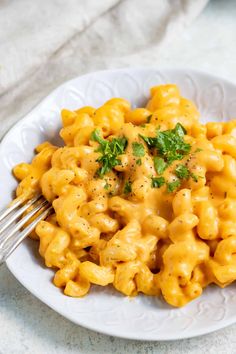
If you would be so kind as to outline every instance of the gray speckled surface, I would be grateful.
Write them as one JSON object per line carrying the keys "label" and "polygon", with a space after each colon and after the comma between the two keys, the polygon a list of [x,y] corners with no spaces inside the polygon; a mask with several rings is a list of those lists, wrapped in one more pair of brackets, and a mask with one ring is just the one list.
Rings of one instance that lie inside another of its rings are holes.
{"label": "gray speckled surface", "polygon": [[110,353],[118,354],[133,353],[137,354],[156,353],[174,354],[191,353],[227,353],[231,354],[236,352],[236,326],[231,326],[225,329],[202,337],[170,342],[141,342],[116,338],[90,331],[74,324],[65,319],[43,304],[33,296],[18,283],[5,266],[2,266],[0,274],[0,284],[1,288],[0,303],[1,308],[0,319],[1,328],[0,341],[0,354],[21,354],[25,353],[43,354],[92,353],[101,354]]}
{"label": "gray speckled surface", "polygon": [[155,353],[175,354],[190,353],[208,353],[214,354],[219,353],[232,354],[236,352],[236,325],[232,326],[220,331],[201,337],[184,340],[169,342],[142,342],[120,339],[104,335],[85,329],[74,324],[65,319],[43,304],[22,287],[9,272],[5,266],[2,266],[0,274],[0,282],[1,286],[0,305],[1,309],[0,316],[1,331],[0,338],[0,354],[61,354],[74,353],[119,354],[134,353],[138,354]]}
{"label": "gray speckled surface", "polygon": [[[227,353],[231,354],[236,353],[236,325],[230,326],[217,332],[202,337],[170,342],[142,342],[125,340],[102,335],[80,327],[71,323],[50,309],[34,297],[17,282],[5,266],[1,266],[0,271],[0,354],[41,354],[94,353],[99,354],[112,353],[116,354],[133,353],[139,354],[154,353],[178,354],[187,353],[208,353],[216,354]],[[155,58],[157,66],[177,66],[201,69],[230,78],[236,82],[236,0],[212,0],[210,4],[190,28],[175,41],[169,50],[164,48],[162,55]],[[23,114],[27,111],[37,102],[41,95],[33,92],[31,100],[26,100],[24,105],[20,105],[18,114]],[[150,53],[147,52],[140,60],[135,60],[136,65],[153,65],[153,60],[150,60]],[[130,61],[124,59],[112,65],[117,66],[130,65]],[[52,89],[50,85],[45,84],[45,94]],[[109,66],[104,63],[104,67]]]}

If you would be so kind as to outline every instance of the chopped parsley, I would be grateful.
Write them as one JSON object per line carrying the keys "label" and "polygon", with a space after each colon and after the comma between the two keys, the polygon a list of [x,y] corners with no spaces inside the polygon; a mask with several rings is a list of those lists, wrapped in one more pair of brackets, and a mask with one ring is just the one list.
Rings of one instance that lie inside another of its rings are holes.
{"label": "chopped parsley", "polygon": [[97,162],[99,162],[101,166],[97,171],[96,174],[101,178],[103,178],[106,173],[111,171],[114,167],[121,164],[121,162],[117,157],[122,154],[125,150],[127,145],[127,139],[124,137],[118,138],[114,138],[110,141],[106,140],[101,137],[98,129],[96,129],[92,132],[91,136],[91,140],[93,140],[99,143],[100,145],[96,151],[101,153],[103,155],[97,159]]}
{"label": "chopped parsley", "polygon": [[104,189],[107,190],[109,189],[110,185],[106,180],[106,184],[104,185]]}
{"label": "chopped parsley", "polygon": [[141,158],[140,158],[136,160],[136,165],[140,166],[142,163],[142,162]]}
{"label": "chopped parsley", "polygon": [[180,164],[176,166],[175,172],[176,176],[180,179],[189,179],[190,177],[196,182],[198,182],[198,176],[191,172],[187,167],[188,166],[182,165],[184,164]]}
{"label": "chopped parsley", "polygon": [[150,123],[151,117],[152,119],[152,114],[148,116],[147,119],[147,123]]}
{"label": "chopped parsley", "polygon": [[179,166],[178,164],[175,170],[175,173],[178,178],[183,179],[188,179],[190,176],[190,172],[188,168],[186,167],[188,166],[186,166],[182,164],[182,165],[180,164]]}
{"label": "chopped parsley", "polygon": [[126,181],[124,188],[124,194],[128,194],[132,192],[132,185],[130,181]]}
{"label": "chopped parsley", "polygon": [[141,157],[145,156],[145,149],[143,145],[143,144],[136,142],[134,142],[132,143],[133,155],[137,157]]}
{"label": "chopped parsley", "polygon": [[[198,182],[198,176],[191,172],[190,173],[190,177],[196,182]],[[201,177],[200,175],[199,177]]]}
{"label": "chopped parsley", "polygon": [[165,180],[164,177],[152,177],[151,180],[152,180],[151,183],[151,187],[154,188],[159,188],[165,184]]}
{"label": "chopped parsley", "polygon": [[154,159],[154,167],[156,171],[158,174],[162,174],[165,170],[167,168],[167,164],[164,160],[163,158],[155,156]]}
{"label": "chopped parsley", "polygon": [[183,157],[189,153],[191,148],[190,144],[186,143],[184,140],[184,135],[187,133],[183,126],[179,123],[177,123],[174,129],[163,131],[157,131],[156,137],[147,137],[140,135],[147,145],[149,149],[156,149],[159,157],[163,158],[164,161],[169,165],[174,161],[183,159]]}
{"label": "chopped parsley", "polygon": [[174,192],[179,186],[180,188],[181,183],[179,179],[176,180],[172,182],[168,182],[167,185],[167,190],[169,193]]}
{"label": "chopped parsley", "polygon": [[96,129],[92,132],[91,136],[91,140],[96,141],[102,145],[104,144],[105,140],[101,138],[100,134],[98,129]]}

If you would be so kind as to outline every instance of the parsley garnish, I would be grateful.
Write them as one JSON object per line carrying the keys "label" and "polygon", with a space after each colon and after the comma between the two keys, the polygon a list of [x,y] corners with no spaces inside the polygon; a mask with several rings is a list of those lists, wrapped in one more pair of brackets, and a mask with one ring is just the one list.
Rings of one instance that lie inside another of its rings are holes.
{"label": "parsley garnish", "polygon": [[99,162],[101,166],[97,171],[96,173],[99,177],[103,178],[106,173],[112,170],[112,168],[116,166],[121,164],[121,162],[117,157],[121,154],[123,153],[126,148],[127,144],[127,139],[124,137],[118,138],[114,138],[110,141],[101,138],[100,134],[98,129],[95,129],[92,133],[91,135],[91,139],[98,142],[100,145],[96,151],[101,153],[103,155],[97,159],[97,162]]}
{"label": "parsley garnish", "polygon": [[141,158],[140,158],[136,160],[136,165],[140,166],[142,163],[142,162]]}
{"label": "parsley garnish", "polygon": [[167,163],[165,162],[163,158],[158,157],[154,157],[154,165],[155,169],[158,174],[162,174],[167,167]]}
{"label": "parsley garnish", "polygon": [[105,140],[101,138],[100,134],[98,129],[95,129],[92,133],[90,138],[92,139],[90,140],[96,141],[102,145],[103,143],[104,145]]}
{"label": "parsley garnish", "polygon": [[190,172],[188,168],[184,165],[177,165],[176,170],[175,168],[175,173],[178,178],[183,179],[188,179],[190,176]]}
{"label": "parsley garnish", "polygon": [[156,137],[147,137],[140,135],[141,137],[146,143],[149,149],[156,148],[159,156],[163,158],[165,162],[169,165],[174,161],[183,159],[184,155],[189,154],[191,146],[187,143],[185,143],[184,138],[186,131],[183,126],[179,123],[177,123],[174,129],[163,131],[157,131]]}
{"label": "parsley garnish", "polygon": [[143,157],[145,154],[145,149],[143,145],[143,144],[137,142],[133,142],[132,144],[133,154],[134,156],[139,157]]}
{"label": "parsley garnish", "polygon": [[155,145],[156,145],[157,138],[155,137],[146,137],[140,134],[140,136],[144,141],[147,145],[149,149],[156,147]]}
{"label": "parsley garnish", "polygon": [[110,185],[106,180],[106,184],[104,185],[104,189],[107,190],[109,189]]}
{"label": "parsley garnish", "polygon": [[164,177],[152,177],[151,186],[153,188],[159,188],[165,184],[165,180]]}
{"label": "parsley garnish", "polygon": [[190,173],[190,177],[196,182],[198,182],[198,176],[191,172]]}
{"label": "parsley garnish", "polygon": [[190,177],[196,182],[198,182],[198,176],[193,173],[184,165],[177,165],[176,170],[175,168],[175,173],[178,178],[183,179],[189,179]]}
{"label": "parsley garnish", "polygon": [[124,194],[128,194],[131,193],[132,189],[132,185],[130,181],[128,181],[125,183],[124,190]]}
{"label": "parsley garnish", "polygon": [[181,184],[179,179],[176,180],[172,182],[167,183],[167,191],[170,193],[175,191],[180,185]]}

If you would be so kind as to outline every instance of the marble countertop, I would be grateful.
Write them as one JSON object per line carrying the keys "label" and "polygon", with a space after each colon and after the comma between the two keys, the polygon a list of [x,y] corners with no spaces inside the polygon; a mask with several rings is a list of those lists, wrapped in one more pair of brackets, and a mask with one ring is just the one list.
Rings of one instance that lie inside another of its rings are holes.
{"label": "marble countertop", "polygon": [[[99,354],[112,353],[122,354],[126,353],[130,354],[163,353],[170,354],[195,353],[224,353],[229,354],[236,353],[236,324],[214,333],[196,338],[170,342],[142,342],[120,339],[96,333],[73,324],[50,309],[34,297],[17,282],[8,270],[6,266],[2,266],[0,272],[0,354],[41,354],[94,353]],[[163,46],[157,55],[151,56],[152,48],[139,58],[135,57],[135,64],[144,66],[193,68],[202,70],[228,78],[236,82],[236,8],[235,0],[212,0],[203,12],[188,29],[183,31],[170,46]],[[41,92],[37,93],[33,87],[31,98],[27,99],[26,94],[24,104],[18,104],[22,99],[21,95],[16,102],[17,112],[11,110],[12,118],[11,123],[15,121],[17,117],[24,115],[42,96]],[[130,60],[123,58],[112,62],[113,67],[131,65]],[[93,69],[110,67],[109,63],[98,63]],[[44,95],[51,90],[53,84],[49,83],[44,90]],[[11,103],[10,98],[5,98],[5,108]],[[7,108],[4,112],[6,118]]]}

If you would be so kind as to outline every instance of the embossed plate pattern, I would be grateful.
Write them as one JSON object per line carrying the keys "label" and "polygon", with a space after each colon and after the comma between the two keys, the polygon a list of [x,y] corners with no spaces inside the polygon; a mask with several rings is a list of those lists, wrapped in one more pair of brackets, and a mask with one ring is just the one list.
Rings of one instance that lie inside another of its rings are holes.
{"label": "embossed plate pattern", "polygon": [[[212,286],[206,289],[201,297],[181,309],[173,309],[158,298],[140,295],[132,300],[123,296],[111,288],[94,287],[87,297],[79,299],[64,296],[52,283],[53,271],[45,268],[37,252],[37,243],[31,240],[26,240],[7,261],[7,265],[16,278],[33,294],[46,304],[65,317],[74,322],[85,327],[107,334],[126,338],[142,340],[170,340],[191,337],[211,332],[236,322],[236,286],[232,285],[226,289],[222,289]],[[225,120],[236,117],[236,86],[220,78],[193,71],[175,70],[135,69],[122,69],[92,73],[67,82],[54,91],[46,98],[23,119],[14,126],[3,139],[0,148],[1,171],[0,176],[0,184],[1,206],[5,205],[10,201],[16,182],[11,174],[12,167],[19,162],[31,160],[35,146],[41,142],[48,139],[55,142],[57,133],[60,128],[60,112],[61,108],[75,109],[83,105],[99,106],[111,97],[118,96],[126,98],[132,102],[133,106],[138,106],[145,103],[149,94],[149,88],[154,85],[165,83],[175,83],[179,85],[183,95],[191,99],[197,104],[202,116],[202,121],[215,120]]]}

